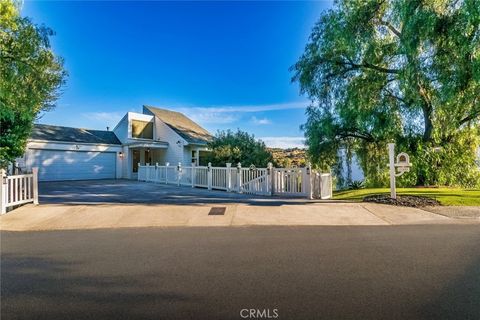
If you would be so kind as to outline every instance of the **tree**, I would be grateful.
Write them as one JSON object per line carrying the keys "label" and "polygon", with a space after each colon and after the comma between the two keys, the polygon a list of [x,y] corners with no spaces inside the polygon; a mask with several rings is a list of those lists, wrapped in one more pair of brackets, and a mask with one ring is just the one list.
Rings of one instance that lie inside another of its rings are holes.
{"label": "tree", "polygon": [[44,26],[35,25],[29,18],[21,17],[19,11],[19,4],[10,0],[1,0],[0,5],[0,167],[5,167],[16,158],[23,155],[27,140],[30,134],[35,120],[42,111],[48,111],[54,107],[53,103],[58,97],[60,88],[64,83],[66,76],[62,59],[55,56],[50,47],[49,38],[54,34],[52,30]]}
{"label": "tree", "polygon": [[240,130],[234,132],[230,130],[225,131],[218,131],[214,139],[210,142],[208,146],[211,151],[207,156],[208,162],[211,162],[213,166],[225,166],[226,163],[231,163],[235,165],[239,162],[246,166],[254,165],[258,167],[266,167],[269,162],[273,162],[273,158],[271,153],[267,149],[264,142],[256,140],[254,136]]}
{"label": "tree", "polygon": [[404,184],[451,184],[476,185],[480,180],[478,168],[474,163],[476,149],[479,145],[480,97],[480,0],[449,1],[445,0],[337,0],[333,9],[324,13],[313,29],[304,53],[292,69],[294,73],[293,80],[300,84],[301,92],[311,98],[311,104],[307,109],[307,122],[303,127],[312,160],[323,168],[333,167],[338,159],[339,149],[349,147],[356,151],[369,185],[384,185],[387,178],[386,168],[386,142],[396,142],[400,149],[410,152],[414,164],[413,172],[403,177]]}

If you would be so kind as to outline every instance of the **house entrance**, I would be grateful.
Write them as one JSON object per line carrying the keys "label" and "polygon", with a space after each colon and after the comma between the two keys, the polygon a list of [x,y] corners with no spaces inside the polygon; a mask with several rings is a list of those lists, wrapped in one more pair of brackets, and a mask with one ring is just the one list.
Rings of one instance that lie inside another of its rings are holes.
{"label": "house entrance", "polygon": [[[158,154],[154,157],[153,150],[149,149],[151,148],[148,148],[144,149],[132,149],[132,170],[133,174],[138,172],[138,167],[139,163],[142,165],[148,164],[153,165],[155,161],[158,162],[159,160],[159,156]],[[156,160],[154,159],[153,158],[156,158]]]}

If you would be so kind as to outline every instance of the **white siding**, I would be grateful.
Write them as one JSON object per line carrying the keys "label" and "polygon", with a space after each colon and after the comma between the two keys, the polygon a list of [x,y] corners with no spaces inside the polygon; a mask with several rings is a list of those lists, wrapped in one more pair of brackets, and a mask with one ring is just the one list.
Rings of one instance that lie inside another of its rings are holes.
{"label": "white siding", "polygon": [[123,143],[128,140],[129,134],[129,114],[127,113],[114,128],[113,131],[122,144]]}
{"label": "white siding", "polygon": [[[155,128],[157,139],[170,143],[168,147],[165,151],[164,157],[164,161],[175,165],[179,162],[184,162],[184,147],[187,143],[183,138],[157,117],[155,117]],[[180,140],[180,145],[176,143]]]}
{"label": "white siding", "polygon": [[[128,112],[116,126],[113,131],[122,144],[138,142],[139,141],[153,141],[148,139],[140,139],[132,138],[132,131],[131,124],[132,120],[149,121],[153,121],[153,116],[149,115],[130,112]],[[154,130],[154,136],[153,134],[154,141],[158,139]]]}
{"label": "white siding", "polygon": [[[117,174],[117,178],[130,178],[131,165],[130,164],[130,154],[129,149],[127,146],[123,146],[125,147],[122,147],[122,155],[123,159],[121,159],[120,168]],[[118,169],[118,164],[117,167]]]}
{"label": "white siding", "polygon": [[190,165],[192,162],[192,151],[195,150],[206,151],[208,150],[207,147],[203,146],[194,145],[184,146],[183,160],[182,164],[183,163]]}
{"label": "white siding", "polygon": [[190,166],[192,162],[191,163],[192,157],[192,151],[191,147],[187,146],[185,147],[184,148],[184,152],[183,159],[182,163],[183,163],[188,166]]}
{"label": "white siding", "polygon": [[[153,117],[154,116],[131,112],[128,112],[117,125],[113,130],[115,134],[122,144],[126,144],[139,142],[144,141],[154,141],[152,140],[138,139],[132,138],[132,134],[131,123],[132,120],[152,121]],[[129,179],[132,178],[132,162],[131,151],[128,146],[123,146],[123,159],[119,162],[117,161],[118,172],[117,175],[118,178],[125,178]],[[154,139],[156,139],[155,131],[154,133]]]}

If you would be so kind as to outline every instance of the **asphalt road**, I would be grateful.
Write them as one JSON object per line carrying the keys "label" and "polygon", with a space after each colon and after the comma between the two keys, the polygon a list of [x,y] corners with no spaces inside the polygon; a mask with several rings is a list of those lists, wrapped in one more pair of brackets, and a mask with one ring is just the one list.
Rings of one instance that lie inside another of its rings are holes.
{"label": "asphalt road", "polygon": [[241,309],[267,310],[255,316],[277,315],[279,319],[480,319],[480,227],[476,225],[436,225],[431,226],[345,227],[295,227],[111,229],[107,230],[1,233],[1,319],[241,319]]}

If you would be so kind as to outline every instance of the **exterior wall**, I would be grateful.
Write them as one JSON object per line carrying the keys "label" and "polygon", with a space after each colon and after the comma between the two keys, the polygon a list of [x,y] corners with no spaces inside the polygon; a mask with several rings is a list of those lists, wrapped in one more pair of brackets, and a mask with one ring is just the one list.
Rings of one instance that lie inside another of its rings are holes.
{"label": "exterior wall", "polygon": [[160,165],[165,165],[165,157],[166,149],[155,149],[157,150],[152,150],[152,165],[154,165],[157,163]]}
{"label": "exterior wall", "polygon": [[[184,147],[188,142],[184,139],[162,121],[159,118],[155,117],[155,133],[159,140],[163,141],[168,142],[169,146],[168,147],[163,155],[163,161],[168,162],[172,165],[176,165],[179,162],[184,162]],[[176,143],[180,140],[180,144]]]}
{"label": "exterior wall", "polygon": [[[166,161],[172,165],[176,165],[179,161],[184,165],[192,165],[192,150],[207,150],[205,146],[191,145],[183,138],[167,125],[159,118],[155,116],[155,129],[156,139],[167,142],[169,145],[161,157],[162,161],[161,164],[164,165]],[[146,114],[154,116],[152,112],[145,107],[142,111]]]}
{"label": "exterior wall", "polygon": [[[131,112],[128,112],[117,125],[113,130],[113,131],[122,144],[126,144],[138,142],[145,141],[151,142],[158,139],[156,133],[155,128],[153,134],[154,140],[146,139],[142,139],[132,138],[132,128],[131,126],[132,120],[150,121],[154,121],[154,117],[150,115],[143,114]],[[122,151],[122,155],[123,159],[119,164],[117,161],[117,165],[121,168],[117,168],[118,172],[117,177],[121,178],[132,179],[132,165],[133,167],[132,158],[132,153],[128,146],[123,146]]]}
{"label": "exterior wall", "polygon": [[129,118],[128,120],[129,113],[127,113],[114,128],[113,131],[119,140],[123,143],[128,140],[129,134]]}
{"label": "exterior wall", "polygon": [[[131,179],[135,177],[132,173],[133,161],[132,151],[128,146],[128,144],[142,142],[149,142],[161,141],[168,142],[168,149],[152,150],[152,166],[157,162],[161,165],[164,165],[166,161],[175,164],[183,160],[182,147],[186,142],[184,139],[159,119],[150,114],[145,114],[132,112],[128,112],[113,130],[122,144],[124,144],[123,151],[123,159],[121,172],[123,178]],[[150,121],[154,122],[153,140],[145,139],[132,138],[132,120]],[[141,163],[144,163],[144,155],[142,151],[140,154],[140,159]],[[176,144],[180,139],[181,145]]]}
{"label": "exterior wall", "polygon": [[196,150],[196,157],[197,157],[196,161],[197,165],[199,165],[198,160],[198,152],[201,151],[208,151],[207,147],[199,145],[189,145],[184,147],[184,151],[183,162],[181,162],[186,164],[184,165],[191,165],[192,163],[192,151]]}
{"label": "exterior wall", "polygon": [[[123,145],[92,144],[84,143],[58,142],[42,141],[32,141],[28,143],[27,149],[70,151],[109,152],[115,153],[115,170],[117,178],[125,178],[130,179],[135,177],[132,173],[133,162],[132,151],[128,144],[136,144],[138,149],[138,143],[150,143],[158,141],[168,142],[168,147],[165,149],[151,149],[152,159],[152,166],[156,163],[163,165],[168,162],[172,165],[176,165],[180,162],[185,165],[192,165],[192,150],[206,150],[205,146],[189,145],[187,141],[157,117],[152,114],[148,109],[144,109],[143,113],[128,112],[112,130]],[[144,139],[132,138],[132,120],[150,121],[154,123],[153,140],[149,139]],[[25,167],[28,160],[28,151],[26,155],[18,161]],[[140,153],[142,164],[144,159],[143,153]]]}
{"label": "exterior wall", "polygon": [[131,126],[132,120],[151,121],[155,121],[154,117],[150,115],[142,114],[138,113],[128,112],[117,125],[113,130],[115,134],[122,144],[126,144],[131,143],[142,141],[148,141],[163,140],[156,134],[156,130],[154,128],[153,136],[153,140],[149,139],[132,138],[132,128]]}
{"label": "exterior wall", "polygon": [[[357,158],[355,154],[353,154],[351,164],[351,178],[350,176],[351,181],[360,181],[364,180],[364,176],[363,171],[358,162]],[[342,176],[346,183],[349,183],[348,178],[348,165],[346,157],[346,153],[345,149],[341,149],[340,151],[339,149],[339,156],[341,157],[342,165]],[[341,187],[343,186],[338,186]]]}
{"label": "exterior wall", "polygon": [[29,141],[27,144],[27,149],[40,149],[53,150],[86,151],[114,152],[122,152],[122,145],[96,144],[79,143],[61,142],[55,142],[41,141],[35,140],[37,141]]}
{"label": "exterior wall", "polygon": [[192,163],[192,150],[191,146],[186,146],[182,149],[184,149],[183,156],[182,164],[186,166],[190,166]]}
{"label": "exterior wall", "polygon": [[123,146],[123,152],[122,150],[123,157],[121,172],[121,178],[130,179],[131,177],[132,159],[129,148],[127,146]]}
{"label": "exterior wall", "polygon": [[116,160],[116,178],[119,179],[123,178],[124,157],[124,154],[122,150],[122,153],[117,153]]}

